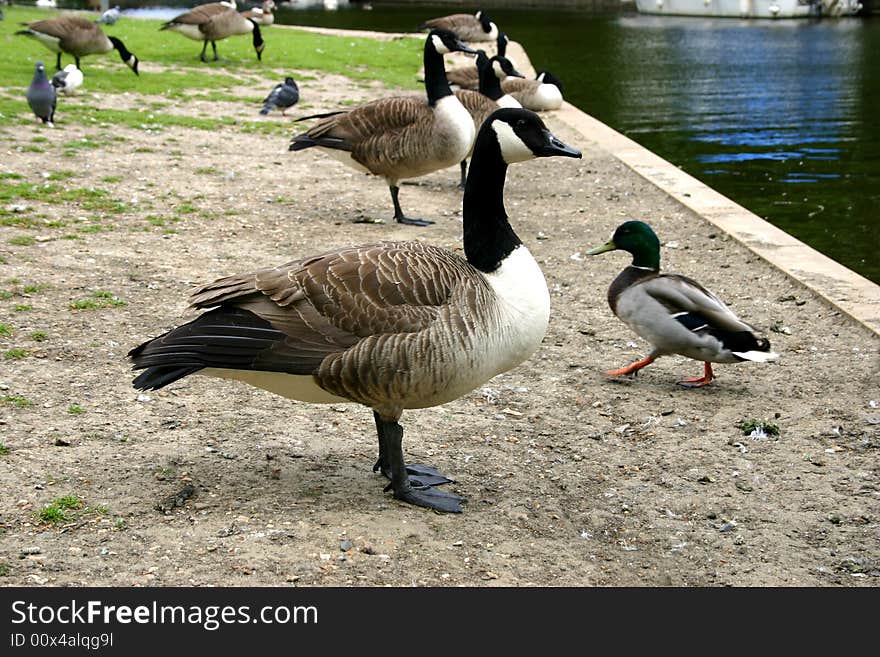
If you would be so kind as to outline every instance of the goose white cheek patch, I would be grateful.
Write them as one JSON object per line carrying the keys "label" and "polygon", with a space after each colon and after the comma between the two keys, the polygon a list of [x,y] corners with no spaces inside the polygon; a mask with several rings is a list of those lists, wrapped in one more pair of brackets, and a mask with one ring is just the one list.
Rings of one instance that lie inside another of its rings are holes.
{"label": "goose white cheek patch", "polygon": [[439,37],[434,34],[431,38],[433,46],[438,53],[442,54],[446,54],[450,52],[450,51]]}
{"label": "goose white cheek patch", "polygon": [[516,134],[513,129],[507,122],[496,120],[492,122],[492,127],[497,136],[503,159],[508,164],[529,160],[536,157],[529,147]]}

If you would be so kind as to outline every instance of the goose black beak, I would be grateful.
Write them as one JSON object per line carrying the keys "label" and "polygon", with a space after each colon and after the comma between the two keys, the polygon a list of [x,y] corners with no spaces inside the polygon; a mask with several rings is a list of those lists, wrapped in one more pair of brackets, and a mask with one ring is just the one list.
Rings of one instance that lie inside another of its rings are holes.
{"label": "goose black beak", "polygon": [[475,55],[477,54],[477,50],[471,48],[466,44],[462,41],[458,40],[455,45],[457,51],[463,52],[468,54]]}
{"label": "goose black beak", "polygon": [[580,159],[583,155],[580,151],[566,144],[553,135],[550,131],[545,129],[544,131],[545,143],[536,156],[541,157],[560,156]]}
{"label": "goose black beak", "polygon": [[509,76],[521,78],[525,78],[526,76],[519,72],[515,69],[513,69],[509,74]]}

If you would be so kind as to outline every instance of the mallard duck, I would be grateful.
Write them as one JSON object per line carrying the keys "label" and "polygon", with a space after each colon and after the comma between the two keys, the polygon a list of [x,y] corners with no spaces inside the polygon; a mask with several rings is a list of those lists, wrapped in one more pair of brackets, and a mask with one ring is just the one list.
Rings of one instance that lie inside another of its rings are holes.
{"label": "mallard duck", "polygon": [[452,481],[431,467],[405,464],[401,444],[403,429],[399,421],[404,410],[430,407],[452,401],[526,360],[540,346],[548,325],[551,301],[541,268],[511,228],[502,199],[508,165],[539,157],[581,157],[581,153],[558,140],[534,113],[521,109],[499,109],[484,122],[477,138],[463,202],[463,257],[423,242],[384,242],[340,249],[246,274],[227,277],[201,287],[191,298],[193,307],[206,311],[194,320],[142,344],[129,353],[136,369],[145,369],[133,382],[138,390],[158,389],[192,373],[242,381],[286,397],[316,403],[358,402],[373,409],[380,454],[374,467],[390,479],[395,499],[445,512],[461,512],[461,497],[432,488]]}
{"label": "mallard duck", "polygon": [[739,319],[720,299],[697,282],[683,275],[660,273],[660,241],[650,226],[640,221],[627,221],[619,226],[607,244],[588,251],[587,256],[620,249],[633,255],[632,264],[624,269],[610,285],[607,297],[612,311],[635,332],[654,346],[647,357],[628,366],[605,372],[609,376],[633,374],[663,355],[678,354],[704,362],[704,376],[683,379],[679,384],[686,387],[703,387],[715,378],[711,363],[735,363],[747,360],[761,362],[777,359],[779,354],[771,352],[769,340],[755,336],[753,327]]}

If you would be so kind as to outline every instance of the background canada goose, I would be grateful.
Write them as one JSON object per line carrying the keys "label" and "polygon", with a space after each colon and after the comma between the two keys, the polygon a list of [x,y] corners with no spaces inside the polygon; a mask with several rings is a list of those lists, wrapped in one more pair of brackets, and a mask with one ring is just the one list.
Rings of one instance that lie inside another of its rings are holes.
{"label": "background canada goose", "polygon": [[52,85],[59,91],[67,95],[72,95],[76,89],[82,85],[83,79],[83,73],[77,68],[75,64],[68,64],[63,70],[55,73],[51,80]]}
{"label": "background canada goose", "polygon": [[105,11],[99,18],[95,20],[95,23],[110,25],[114,25],[118,20],[121,14],[119,6],[118,5]]}
{"label": "background canada goose", "polygon": [[[461,89],[479,90],[480,77],[477,62],[472,65],[464,66],[446,70],[446,74],[450,85],[459,87]],[[506,47],[509,39],[505,32],[499,32],[496,41],[496,55],[506,57]]]}
{"label": "background canada goose", "polygon": [[522,106],[535,111],[545,111],[559,109],[563,101],[562,90],[562,83],[557,77],[546,71],[541,71],[534,80],[518,79],[509,79],[502,82],[502,89],[520,102]]}
{"label": "background canada goose", "polygon": [[276,7],[274,0],[264,0],[261,7],[256,7],[240,13],[245,17],[252,20],[262,26],[268,26],[274,24],[274,10]]}
{"label": "background canada goose", "polygon": [[604,373],[610,376],[633,374],[663,355],[678,354],[704,362],[704,376],[685,379],[678,383],[686,387],[698,387],[706,385],[715,378],[710,363],[735,363],[747,360],[762,362],[777,359],[778,355],[771,352],[769,340],[755,337],[752,327],[738,318],[719,298],[692,279],[676,274],[660,274],[660,243],[654,231],[645,222],[629,221],[619,225],[609,242],[586,253],[592,255],[620,249],[633,254],[632,264],[623,270],[608,288],[608,301],[613,312],[636,333],[654,346],[647,358],[622,368]]}
{"label": "background canada goose", "polygon": [[425,21],[418,29],[446,29],[452,31],[461,41],[470,42],[495,41],[498,35],[498,26],[490,20],[487,14],[482,10],[478,10],[474,15],[459,13],[436,18]]}
{"label": "background canada goose", "polygon": [[46,75],[43,63],[38,61],[35,66],[35,70],[34,75],[26,93],[26,99],[31,109],[38,118],[45,124],[54,128],[54,116],[56,105],[56,93],[55,89],[49,81]]}
{"label": "background canada goose", "polygon": [[283,117],[286,110],[296,104],[299,99],[299,90],[297,85],[293,78],[288,76],[283,83],[276,85],[263,102],[263,107],[259,113],[264,115],[268,114],[274,109],[280,109]]}
{"label": "background canada goose", "polygon": [[[456,95],[471,115],[477,130],[492,113],[501,107],[516,108],[521,107],[517,101],[509,96],[504,94],[501,88],[501,81],[510,75],[521,76],[506,58],[497,56],[491,58],[487,57],[485,51],[479,50],[477,56],[477,64],[480,74],[480,82],[479,91],[463,89],[456,91]],[[461,176],[460,186],[463,190],[465,186],[467,167],[467,156],[460,164]]]}
{"label": "background canada goose", "polygon": [[106,35],[98,25],[82,17],[62,15],[55,18],[26,23],[27,29],[15,33],[34,38],[51,51],[57,53],[56,70],[61,70],[61,54],[66,53],[74,57],[77,68],[81,70],[80,58],[87,55],[108,53],[116,48],[121,59],[137,76],[138,72],[138,58],[126,49],[122,41],[115,37]]}
{"label": "background canada goose", "polygon": [[319,118],[323,119],[306,132],[293,138],[289,149],[295,151],[316,147],[356,169],[384,177],[389,186],[394,206],[394,219],[399,223],[424,226],[434,222],[405,216],[398,200],[400,180],[421,176],[459,163],[471,149],[476,131],[471,117],[451,90],[445,76],[443,54],[454,51],[475,53],[447,30],[431,30],[425,41],[424,56],[426,99],[413,96],[385,98],[349,109],[305,118]]}
{"label": "background canada goose", "polygon": [[200,57],[201,61],[206,62],[205,54],[209,41],[214,52],[214,61],[218,60],[216,41],[224,39],[230,36],[252,34],[254,47],[258,60],[261,60],[261,54],[264,48],[264,44],[259,27],[256,22],[243,16],[227,4],[217,2],[200,5],[162,25],[159,30],[169,30],[177,32],[190,39],[203,41],[203,47]]}
{"label": "background canada goose", "polygon": [[580,157],[580,153],[556,139],[533,112],[501,109],[486,121],[478,136],[463,205],[465,259],[443,249],[418,242],[387,242],[337,250],[248,274],[224,278],[198,288],[191,298],[193,308],[213,310],[130,351],[135,369],[147,369],[132,381],[137,389],[157,389],[192,373],[239,380],[293,399],[318,403],[357,402],[373,409],[379,443],[379,458],[374,468],[388,476],[396,499],[446,512],[460,512],[463,498],[430,487],[451,481],[432,468],[405,466],[401,444],[403,429],[398,422],[404,409],[425,408],[452,401],[528,358],[540,345],[549,321],[550,296],[540,268],[509,225],[502,199],[507,164],[546,156]]}

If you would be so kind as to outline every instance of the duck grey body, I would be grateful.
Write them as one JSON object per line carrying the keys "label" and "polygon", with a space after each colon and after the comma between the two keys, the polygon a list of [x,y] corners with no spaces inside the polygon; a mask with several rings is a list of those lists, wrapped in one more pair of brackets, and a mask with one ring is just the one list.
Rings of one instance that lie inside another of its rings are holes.
{"label": "duck grey body", "polygon": [[26,92],[26,99],[31,109],[38,118],[51,127],[54,126],[54,115],[57,101],[55,89],[48,79],[42,62],[37,62],[35,66],[35,71],[31,83]]}
{"label": "duck grey body", "polygon": [[133,381],[138,389],[157,389],[193,372],[239,380],[289,398],[316,403],[358,402],[373,409],[379,443],[378,469],[390,478],[396,499],[447,512],[460,512],[462,498],[430,487],[451,481],[430,467],[404,465],[401,443],[403,430],[399,423],[403,410],[439,405],[457,398],[528,358],[540,345],[549,321],[549,294],[540,268],[509,226],[502,199],[507,163],[554,155],[577,157],[581,154],[556,140],[532,112],[502,109],[487,121],[479,135],[464,200],[464,243],[466,258],[421,242],[387,242],[340,249],[249,274],[224,278],[199,288],[191,298],[193,308],[208,310],[196,319],[130,351],[135,369],[147,369]]}

